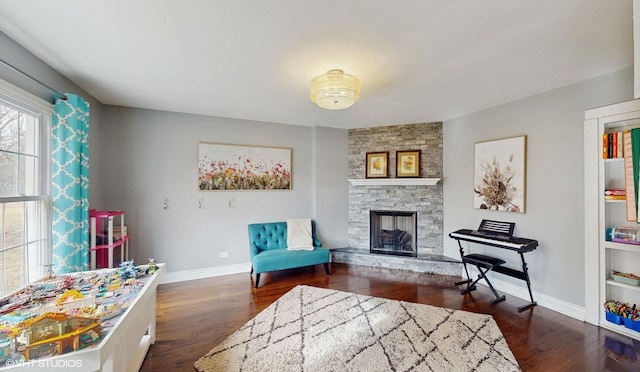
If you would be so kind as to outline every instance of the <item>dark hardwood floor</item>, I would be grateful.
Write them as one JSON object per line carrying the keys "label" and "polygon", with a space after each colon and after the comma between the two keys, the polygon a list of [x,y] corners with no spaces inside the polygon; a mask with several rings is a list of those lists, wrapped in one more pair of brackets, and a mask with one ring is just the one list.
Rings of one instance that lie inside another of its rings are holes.
{"label": "dark hardwood floor", "polygon": [[302,284],[368,295],[488,314],[494,317],[523,371],[640,371],[640,342],[571,318],[539,306],[518,314],[517,308],[527,303],[508,294],[506,301],[493,305],[488,302],[494,297],[488,288],[479,285],[477,291],[462,296],[453,283],[461,278],[456,277],[355,266],[333,263],[331,277],[325,276],[322,265],[261,275],[261,288],[253,290],[253,279],[246,273],[162,285],[158,286],[157,315],[157,341],[149,350],[140,371],[194,371],[193,363],[279,297],[297,285]]}

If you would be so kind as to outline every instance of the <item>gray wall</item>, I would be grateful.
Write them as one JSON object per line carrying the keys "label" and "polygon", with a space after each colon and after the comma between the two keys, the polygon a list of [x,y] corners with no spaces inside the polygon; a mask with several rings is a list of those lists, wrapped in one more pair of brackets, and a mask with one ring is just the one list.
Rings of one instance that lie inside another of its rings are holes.
{"label": "gray wall", "polygon": [[[90,205],[101,204],[102,187],[101,173],[99,167],[101,163],[100,150],[102,133],[101,116],[102,104],[89,94],[75,85],[69,80],[50,67],[4,34],[0,32],[0,58],[6,62],[50,87],[60,92],[77,94],[91,104],[90,123]],[[41,85],[0,63],[0,78],[50,103],[54,103],[54,93]]]}
{"label": "gray wall", "polygon": [[[174,272],[246,263],[249,259],[247,224],[255,222],[283,221],[289,218],[312,217],[318,221],[318,233],[326,245],[344,245],[346,241],[345,213],[347,201],[346,166],[346,131],[258,122],[130,108],[106,106],[103,112],[103,121],[109,123],[109,134],[104,139],[104,204],[107,209],[125,209],[125,220],[131,236],[131,256],[138,262],[144,262],[149,256],[168,263],[168,272]],[[199,142],[207,142],[292,148],[292,191],[197,191],[197,148]],[[229,252],[228,258],[220,258],[220,252]],[[163,209],[163,200],[168,198],[168,209]],[[198,199],[202,199],[204,208],[198,208]]]}
{"label": "gray wall", "polygon": [[[370,232],[370,210],[380,210],[408,211],[417,213],[417,255],[443,255],[443,193],[441,185],[431,186],[413,186],[381,185],[379,186],[350,186],[349,191],[349,244],[351,248],[358,248],[368,253],[371,245]],[[443,153],[442,122],[409,124],[354,129],[349,130],[349,178],[360,179],[366,178],[366,164],[367,152],[388,151],[388,174],[390,178],[396,178],[397,151],[408,150],[420,150],[420,175],[424,178],[442,178],[442,163]]]}
{"label": "gray wall", "polygon": [[[476,228],[483,218],[516,222],[515,235],[537,239],[540,244],[537,250],[527,255],[534,291],[584,307],[584,208],[583,179],[583,128],[584,110],[591,108],[633,99],[633,74],[629,69],[548,92],[453,120],[444,123],[444,229],[446,233],[462,228]],[[473,179],[474,143],[510,137],[527,134],[526,193],[526,214],[479,210],[473,208]],[[457,244],[451,239],[445,238],[445,255],[459,257]],[[513,263],[513,255],[502,255]],[[513,278],[499,276],[507,282]]]}
{"label": "gray wall", "polygon": [[[321,237],[329,248],[345,246],[347,241],[348,201],[347,131],[328,128],[312,128],[104,106],[0,32],[1,58],[58,90],[78,94],[91,102],[90,181],[91,185],[90,202],[93,209],[124,209],[132,237],[132,254],[139,263],[151,256],[169,263],[169,272],[248,262],[246,223],[309,216],[317,218]],[[446,122],[443,127],[444,147],[443,175],[444,205],[444,232],[477,226],[483,217],[517,222],[516,235],[539,239],[540,248],[527,256],[535,291],[584,307],[583,198],[583,172],[582,125],[584,110],[632,99],[633,74],[631,69],[587,81]],[[293,191],[197,192],[196,184],[197,145],[199,141],[291,147],[293,151]],[[525,214],[473,210],[473,146],[476,142],[522,135],[528,135],[527,172],[527,210]],[[52,92],[0,65],[0,77],[44,99],[51,101]],[[445,255],[457,257],[457,247],[454,241],[444,237]],[[169,198],[169,209],[161,209],[164,198]],[[204,209],[197,209],[198,198],[204,199]],[[230,252],[229,258],[219,258],[219,252]],[[226,207],[230,199],[233,208]]]}
{"label": "gray wall", "polygon": [[348,134],[347,130],[322,127],[315,127],[315,147],[314,151],[316,168],[314,181],[315,193],[314,206],[316,219],[322,222],[322,228],[318,232],[324,246],[332,248],[347,247],[348,221]]}

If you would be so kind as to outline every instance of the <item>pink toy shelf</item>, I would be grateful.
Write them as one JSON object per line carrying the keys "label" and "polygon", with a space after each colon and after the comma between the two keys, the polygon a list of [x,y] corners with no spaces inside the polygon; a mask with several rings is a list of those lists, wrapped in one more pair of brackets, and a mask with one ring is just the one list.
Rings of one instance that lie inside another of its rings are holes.
{"label": "pink toy shelf", "polygon": [[128,245],[129,237],[127,233],[127,228],[124,223],[124,211],[104,211],[90,210],[90,268],[93,270],[100,268],[112,268],[129,259]]}

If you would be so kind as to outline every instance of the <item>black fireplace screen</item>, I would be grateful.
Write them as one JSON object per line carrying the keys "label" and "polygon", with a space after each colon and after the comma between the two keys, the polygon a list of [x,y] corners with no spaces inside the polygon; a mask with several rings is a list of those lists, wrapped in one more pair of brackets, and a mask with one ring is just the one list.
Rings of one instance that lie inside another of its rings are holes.
{"label": "black fireplace screen", "polygon": [[393,211],[372,211],[370,213],[370,253],[380,253],[404,256],[417,256],[417,212]]}

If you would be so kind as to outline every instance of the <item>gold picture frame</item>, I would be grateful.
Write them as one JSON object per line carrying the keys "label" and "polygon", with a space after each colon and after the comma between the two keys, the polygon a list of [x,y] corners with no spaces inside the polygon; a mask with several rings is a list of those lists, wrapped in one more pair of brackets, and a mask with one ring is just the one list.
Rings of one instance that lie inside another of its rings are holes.
{"label": "gold picture frame", "polygon": [[382,152],[366,152],[366,178],[389,178],[389,153],[386,151]]}
{"label": "gold picture frame", "polygon": [[413,177],[420,177],[420,172],[421,166],[420,164],[421,150],[406,150],[402,151],[396,151],[396,178]]}

